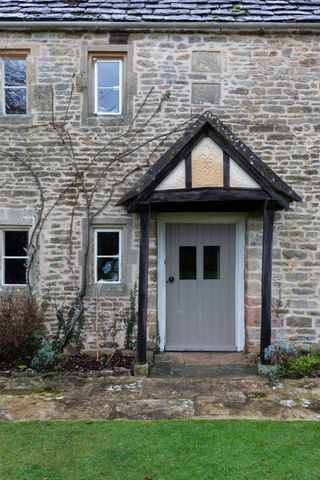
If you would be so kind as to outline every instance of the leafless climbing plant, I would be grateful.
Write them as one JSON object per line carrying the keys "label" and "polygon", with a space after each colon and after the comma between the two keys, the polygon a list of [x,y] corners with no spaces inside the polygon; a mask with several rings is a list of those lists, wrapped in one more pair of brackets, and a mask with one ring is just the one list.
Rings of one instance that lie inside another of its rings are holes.
{"label": "leafless climbing plant", "polygon": [[[67,202],[71,207],[68,223],[67,251],[65,259],[73,287],[73,300],[65,307],[67,320],[59,346],[62,351],[71,339],[76,326],[83,317],[85,308],[84,301],[87,291],[88,264],[90,243],[90,234],[95,218],[106,209],[113,199],[118,187],[123,184],[139,171],[143,172],[151,165],[159,150],[170,137],[185,131],[193,119],[191,112],[186,121],[178,124],[173,128],[152,135],[152,124],[156,122],[165,102],[170,99],[170,92],[156,91],[153,86],[140,103],[131,122],[118,133],[106,139],[99,148],[92,148],[93,153],[84,166],[77,153],[80,139],[73,137],[70,111],[75,90],[75,83],[73,76],[65,110],[58,115],[55,106],[55,90],[51,87],[51,122],[29,126],[16,127],[18,132],[20,128],[37,131],[39,141],[46,138],[46,130],[49,129],[55,133],[56,141],[70,161],[73,171],[71,179],[53,199],[47,196],[43,182],[42,175],[37,172],[28,153],[22,155],[20,151],[0,150],[0,156],[9,158],[23,167],[31,176],[38,192],[39,198],[35,221],[30,235],[26,273],[26,282],[30,298],[34,296],[34,288],[38,282],[36,272],[39,260],[40,242],[41,234],[50,217],[59,206]],[[84,236],[79,255],[75,255],[75,244],[73,240],[74,225],[77,218],[82,218]],[[141,153],[139,160],[130,168],[117,175],[109,174],[113,166],[123,163],[137,152]],[[111,177],[115,180],[106,189],[104,184],[106,177]],[[105,200],[97,206],[97,199],[101,194],[103,190]],[[75,263],[75,258],[80,258],[80,266]],[[115,154],[109,154],[114,145]],[[143,154],[147,146],[148,152]]]}

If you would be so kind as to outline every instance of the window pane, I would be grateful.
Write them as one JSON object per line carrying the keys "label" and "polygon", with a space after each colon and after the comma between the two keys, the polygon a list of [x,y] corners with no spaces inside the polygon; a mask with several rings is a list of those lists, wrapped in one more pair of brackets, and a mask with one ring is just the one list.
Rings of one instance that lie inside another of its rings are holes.
{"label": "window pane", "polygon": [[26,60],[22,59],[4,59],[4,68],[5,86],[26,86]]}
{"label": "window pane", "polygon": [[13,89],[7,88],[5,90],[5,110],[6,114],[26,114],[26,88],[17,88]]}
{"label": "window pane", "polygon": [[97,280],[112,281],[114,282],[119,281],[119,258],[97,258]]}
{"label": "window pane", "polygon": [[5,259],[5,284],[26,284],[26,279],[25,277],[26,273],[26,259]]}
{"label": "window pane", "polygon": [[185,280],[196,279],[196,246],[179,246],[179,267],[180,275],[179,273],[180,280]]}
{"label": "window pane", "polygon": [[98,76],[98,87],[112,87],[116,86],[119,87],[120,79],[120,62],[97,62]]}
{"label": "window pane", "polygon": [[98,232],[97,235],[98,236],[97,255],[110,255],[110,256],[119,254],[119,232]]}
{"label": "window pane", "polygon": [[204,246],[203,251],[203,261],[204,279],[220,279],[220,246]]}
{"label": "window pane", "polygon": [[5,251],[4,256],[24,256],[28,255],[26,251],[28,246],[28,231],[4,231],[5,238]]}
{"label": "window pane", "polygon": [[121,91],[117,90],[102,88],[98,88],[98,113],[120,113],[120,92]]}

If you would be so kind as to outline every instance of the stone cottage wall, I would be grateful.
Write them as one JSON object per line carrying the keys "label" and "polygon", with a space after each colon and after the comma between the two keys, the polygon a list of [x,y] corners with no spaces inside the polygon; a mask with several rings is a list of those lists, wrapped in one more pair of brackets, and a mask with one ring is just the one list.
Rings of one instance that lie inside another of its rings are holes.
{"label": "stone cottage wall", "polygon": [[[24,118],[0,117],[1,174],[0,179],[0,226],[33,224],[39,208],[39,197],[32,175],[11,155],[17,154],[31,164],[43,184],[46,212],[74,177],[75,165],[69,149],[62,145],[58,130],[52,127],[52,120],[63,122],[70,95],[72,78],[76,84],[68,112],[66,126],[71,137],[77,168],[84,169],[94,155],[98,154],[85,180],[92,186],[103,167],[126,149],[145,145],[128,156],[113,162],[93,199],[93,209],[98,210],[113,189],[112,201],[95,217],[95,226],[119,226],[123,229],[125,246],[124,281],[121,285],[94,285],[92,273],[92,244],[90,248],[84,336],[87,348],[94,347],[96,340],[95,323],[98,316],[100,345],[106,346],[114,342],[122,344],[129,291],[138,276],[139,223],[137,215],[129,215],[115,204],[145,171],[147,158],[152,164],[183,132],[167,134],[190,117],[211,109],[277,173],[303,197],[303,204],[293,204],[289,212],[276,213],[273,262],[273,339],[278,340],[301,341],[320,341],[320,239],[319,186],[320,78],[319,37],[315,35],[173,34],[133,34],[129,36],[127,101],[128,116],[118,119],[97,118],[88,114],[88,81],[86,69],[88,52],[101,51],[121,51],[121,47],[110,45],[108,33],[72,33],[54,32],[14,33],[0,32],[0,54],[5,55],[6,49],[29,49],[29,93],[30,115]],[[68,304],[74,297],[74,279],[79,277],[85,225],[85,196],[80,192],[75,211],[76,188],[60,199],[45,223],[39,239],[39,262],[34,262],[34,285],[38,295],[50,297],[51,307],[47,312],[49,328],[54,331],[57,325],[54,305]],[[246,273],[246,332],[248,349],[256,348],[259,338],[260,308],[261,214],[253,213],[247,217]],[[154,220],[151,225],[150,264],[149,341],[156,340],[156,224]],[[75,272],[70,270],[68,233],[73,215],[71,263]],[[125,137],[120,136],[138,111],[140,112],[132,129]],[[166,98],[158,112],[153,114],[163,94]],[[101,146],[113,137],[113,141],[98,155]],[[141,104],[152,87],[154,87],[141,111]],[[129,174],[137,165],[142,168]]]}

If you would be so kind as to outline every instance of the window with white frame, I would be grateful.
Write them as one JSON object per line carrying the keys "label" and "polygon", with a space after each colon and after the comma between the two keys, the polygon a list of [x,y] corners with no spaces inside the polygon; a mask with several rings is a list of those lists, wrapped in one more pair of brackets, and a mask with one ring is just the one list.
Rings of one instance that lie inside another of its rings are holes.
{"label": "window with white frame", "polygon": [[22,285],[26,284],[26,278],[27,258],[28,238],[29,234],[28,230],[2,230],[2,284],[7,285]]}
{"label": "window with white frame", "polygon": [[122,112],[122,81],[123,59],[118,59],[94,58],[95,83],[94,94],[94,109],[96,114],[107,115],[120,115]]}
{"label": "window with white frame", "polygon": [[3,65],[3,113],[7,115],[22,115],[27,113],[27,90],[26,67],[26,58],[5,57],[2,59]]}
{"label": "window with white frame", "polygon": [[95,279],[96,283],[121,283],[121,230],[105,229],[100,229],[95,231]]}

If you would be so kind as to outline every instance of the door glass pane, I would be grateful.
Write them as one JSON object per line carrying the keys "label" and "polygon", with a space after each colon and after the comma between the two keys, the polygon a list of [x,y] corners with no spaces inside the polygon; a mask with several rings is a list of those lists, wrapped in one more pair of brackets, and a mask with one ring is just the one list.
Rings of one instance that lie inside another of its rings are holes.
{"label": "door glass pane", "polygon": [[179,276],[180,280],[196,280],[196,272],[197,268],[196,263],[196,246],[179,246]]}
{"label": "door glass pane", "polygon": [[204,279],[220,279],[220,246],[203,246],[203,263]]}
{"label": "door glass pane", "polygon": [[28,239],[28,231],[5,231],[5,256],[18,256],[24,257],[27,255]]}

